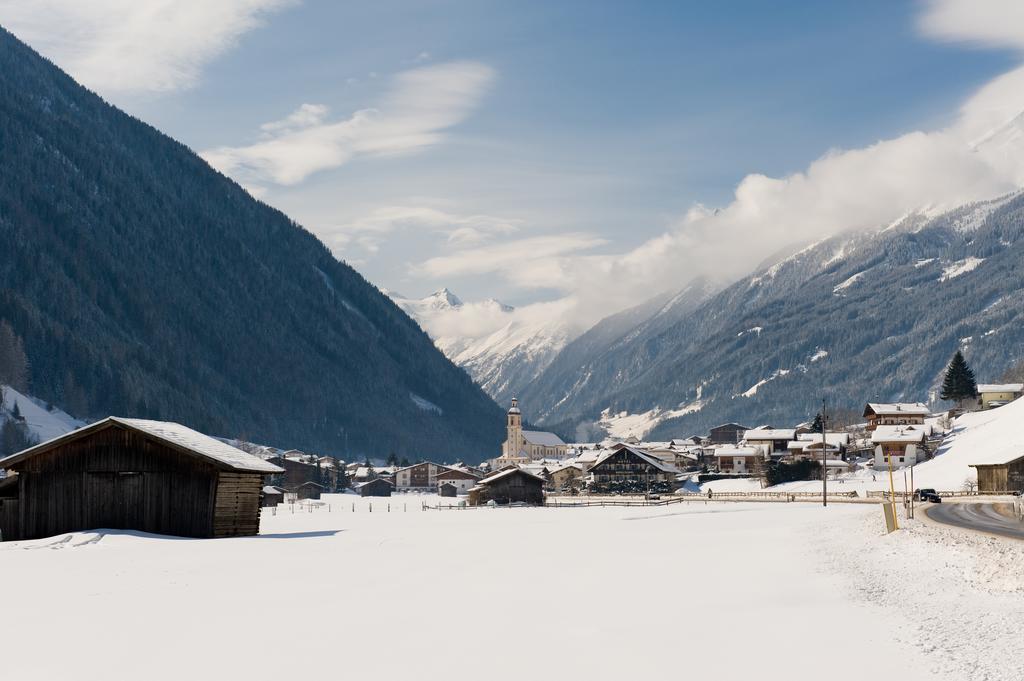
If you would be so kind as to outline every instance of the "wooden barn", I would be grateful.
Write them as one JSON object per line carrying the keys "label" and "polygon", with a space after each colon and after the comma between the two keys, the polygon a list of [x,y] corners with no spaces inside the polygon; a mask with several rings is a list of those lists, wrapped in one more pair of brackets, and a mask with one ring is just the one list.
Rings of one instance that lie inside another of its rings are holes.
{"label": "wooden barn", "polygon": [[985,463],[974,463],[969,465],[977,469],[978,485],[978,492],[1024,492],[1024,452],[992,455]]}
{"label": "wooden barn", "polygon": [[483,505],[493,500],[496,504],[523,503],[539,505],[544,504],[544,495],[543,488],[546,483],[545,479],[518,468],[507,468],[479,481],[477,485],[469,490],[469,505]]}
{"label": "wooden barn", "polygon": [[377,478],[360,484],[356,485],[356,489],[362,497],[390,497],[394,488],[393,484],[388,480],[384,478]]}
{"label": "wooden barn", "polygon": [[274,486],[264,486],[262,490],[261,505],[263,507],[273,507],[283,503],[284,497],[284,491],[282,488]]}
{"label": "wooden barn", "polygon": [[[175,423],[111,417],[0,460],[0,467],[17,472],[18,485],[16,502],[3,501],[4,526],[15,530],[4,533],[4,539],[33,539],[74,531],[103,528],[135,530],[160,534],[193,537],[221,537],[255,535],[259,530],[260,498],[264,476],[281,472],[280,468],[222,442]],[[10,506],[16,508],[16,522],[7,517]]]}
{"label": "wooden barn", "polygon": [[296,493],[296,499],[301,500],[307,499],[318,500],[321,498],[321,494],[327,490],[324,486],[316,482],[308,481],[287,491]]}

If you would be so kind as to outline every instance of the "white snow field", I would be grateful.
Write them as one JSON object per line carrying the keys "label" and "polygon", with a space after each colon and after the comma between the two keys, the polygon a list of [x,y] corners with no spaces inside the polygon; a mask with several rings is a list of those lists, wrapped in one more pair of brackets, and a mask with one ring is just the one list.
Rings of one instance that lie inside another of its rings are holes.
{"label": "white snow field", "polygon": [[20,681],[342,678],[383,679],[617,679],[658,678],[772,679],[1009,681],[1024,679],[1024,575],[1024,545],[917,522],[910,530],[883,537],[879,506],[694,502],[665,507],[420,510],[421,496],[372,500],[326,494],[330,509],[265,516],[259,537],[189,541],[126,533],[83,532],[44,540],[0,544],[0,574],[4,579],[0,633],[4,678]]}

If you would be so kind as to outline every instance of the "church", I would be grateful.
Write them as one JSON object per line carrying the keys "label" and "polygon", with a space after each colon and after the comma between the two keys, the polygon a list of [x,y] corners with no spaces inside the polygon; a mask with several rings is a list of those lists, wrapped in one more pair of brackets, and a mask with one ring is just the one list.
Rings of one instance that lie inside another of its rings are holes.
{"label": "church", "polygon": [[517,399],[513,397],[511,406],[507,413],[507,440],[503,443],[501,456],[494,460],[496,470],[509,465],[520,465],[544,459],[564,459],[567,453],[567,445],[554,433],[542,431],[522,430],[522,415]]}

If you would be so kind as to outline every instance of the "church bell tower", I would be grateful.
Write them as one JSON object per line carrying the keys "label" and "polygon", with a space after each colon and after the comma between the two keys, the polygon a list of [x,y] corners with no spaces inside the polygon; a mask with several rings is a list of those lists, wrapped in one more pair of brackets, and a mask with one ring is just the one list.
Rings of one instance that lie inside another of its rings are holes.
{"label": "church bell tower", "polygon": [[513,397],[511,406],[507,413],[507,439],[505,445],[505,452],[506,456],[517,456],[524,446],[522,431],[522,417],[517,398]]}

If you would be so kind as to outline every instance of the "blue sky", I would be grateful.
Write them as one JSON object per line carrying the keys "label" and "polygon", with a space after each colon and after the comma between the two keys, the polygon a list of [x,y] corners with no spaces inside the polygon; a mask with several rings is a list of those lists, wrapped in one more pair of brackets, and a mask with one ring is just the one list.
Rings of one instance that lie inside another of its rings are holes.
{"label": "blue sky", "polygon": [[[215,11],[194,0],[155,1],[145,19],[133,14],[144,2],[101,0],[91,10],[63,0],[29,3],[0,0],[0,22],[119,105],[182,141],[315,233],[377,285],[417,297],[445,285],[469,299],[495,296],[516,305],[571,297],[616,272],[616,261],[630,262],[631,272],[656,272],[608,304],[607,312],[684,282],[672,269],[689,267],[690,258],[719,262],[728,248],[701,250],[706,241],[744,242],[741,227],[694,225],[694,206],[729,207],[739,187],[751,173],[786,179],[835,149],[860,149],[918,131],[944,130],[959,123],[962,105],[983,86],[1020,64],[1020,41],[996,34],[1006,3],[994,2],[981,27],[957,33],[973,5],[956,0],[937,2],[411,2],[337,3],[324,0],[227,0]],[[808,229],[785,230],[785,218],[774,216],[772,240],[753,241],[739,269],[749,268],[778,246],[807,239]],[[920,192],[908,190],[897,212],[920,200]],[[91,60],[81,57],[89,48],[103,53]],[[331,158],[318,158],[327,139]],[[1002,177],[984,187],[1003,189]],[[937,27],[921,28],[931,14]],[[823,227],[826,234],[852,225]],[[647,268],[647,258],[666,260]]]}

